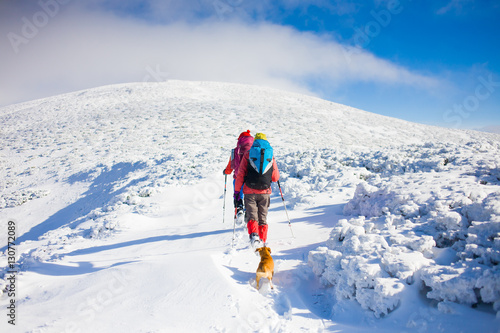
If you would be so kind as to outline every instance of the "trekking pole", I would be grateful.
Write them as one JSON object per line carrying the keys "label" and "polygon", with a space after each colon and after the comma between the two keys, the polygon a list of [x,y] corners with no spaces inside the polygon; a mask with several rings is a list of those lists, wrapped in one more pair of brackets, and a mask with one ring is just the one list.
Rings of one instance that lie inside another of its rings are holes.
{"label": "trekking pole", "polygon": [[289,218],[286,206],[283,194],[281,188],[279,180],[277,182],[280,192],[282,199],[286,214],[289,224],[290,229],[292,234],[292,237],[295,238],[294,233],[293,235],[293,230],[292,230],[290,218]]}
{"label": "trekking pole", "polygon": [[227,178],[227,174],[225,174],[225,183],[224,188],[223,205],[223,224],[225,220],[225,208],[226,194]]}
{"label": "trekking pole", "polygon": [[232,244],[232,248],[234,247],[235,233],[235,229],[236,219],[233,219],[233,233]]}

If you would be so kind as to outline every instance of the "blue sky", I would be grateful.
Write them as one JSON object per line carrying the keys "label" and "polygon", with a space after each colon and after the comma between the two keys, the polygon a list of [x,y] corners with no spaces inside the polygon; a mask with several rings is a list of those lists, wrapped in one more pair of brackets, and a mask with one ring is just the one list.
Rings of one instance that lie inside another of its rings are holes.
{"label": "blue sky", "polygon": [[0,78],[0,105],[4,105],[107,84],[171,79],[224,81],[257,84],[316,95],[326,99],[376,113],[416,122],[454,128],[477,128],[500,125],[500,2],[489,0],[446,0],[428,1],[404,0],[334,1],[312,0],[196,0],[192,1],[170,0],[129,1],[111,0],[48,0],[32,1],[8,0],[0,3],[0,71],[5,74]]}

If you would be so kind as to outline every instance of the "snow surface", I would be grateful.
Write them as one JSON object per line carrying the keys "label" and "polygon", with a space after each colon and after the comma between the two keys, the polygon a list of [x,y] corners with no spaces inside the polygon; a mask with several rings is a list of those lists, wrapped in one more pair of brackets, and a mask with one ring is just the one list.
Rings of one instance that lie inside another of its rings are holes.
{"label": "snow surface", "polygon": [[[0,150],[0,226],[1,332],[443,332],[500,332],[500,135],[425,126],[377,115],[308,96],[260,87],[222,83],[169,81],[161,83],[138,83],[102,87],[0,108]],[[226,213],[223,220],[224,177],[222,172],[239,133],[246,130],[265,133],[273,146],[282,177],[280,181],[292,223],[290,228],[279,193],[275,185],[269,215],[269,243],[275,263],[274,291],[265,280],[259,292],[255,288],[255,271],[260,259],[249,250],[246,231],[238,227],[233,241],[231,178],[227,183]],[[8,324],[7,238],[8,220],[17,223],[16,327]]]}

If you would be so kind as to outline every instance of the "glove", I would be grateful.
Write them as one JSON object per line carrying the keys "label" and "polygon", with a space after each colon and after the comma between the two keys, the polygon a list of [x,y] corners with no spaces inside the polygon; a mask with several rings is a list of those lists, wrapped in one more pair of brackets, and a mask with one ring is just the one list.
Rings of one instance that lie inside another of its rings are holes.
{"label": "glove", "polygon": [[223,175],[226,175],[226,170],[224,168],[223,172]]}
{"label": "glove", "polygon": [[240,199],[240,193],[239,191],[235,191],[234,194],[233,199],[234,207],[237,207],[238,205],[238,203]]}

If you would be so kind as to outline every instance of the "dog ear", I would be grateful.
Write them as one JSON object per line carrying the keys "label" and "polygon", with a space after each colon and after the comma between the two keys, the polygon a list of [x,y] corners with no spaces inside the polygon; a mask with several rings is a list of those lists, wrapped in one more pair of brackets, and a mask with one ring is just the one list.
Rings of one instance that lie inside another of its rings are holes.
{"label": "dog ear", "polygon": [[271,252],[271,250],[268,246],[267,248],[269,252],[270,254]]}

